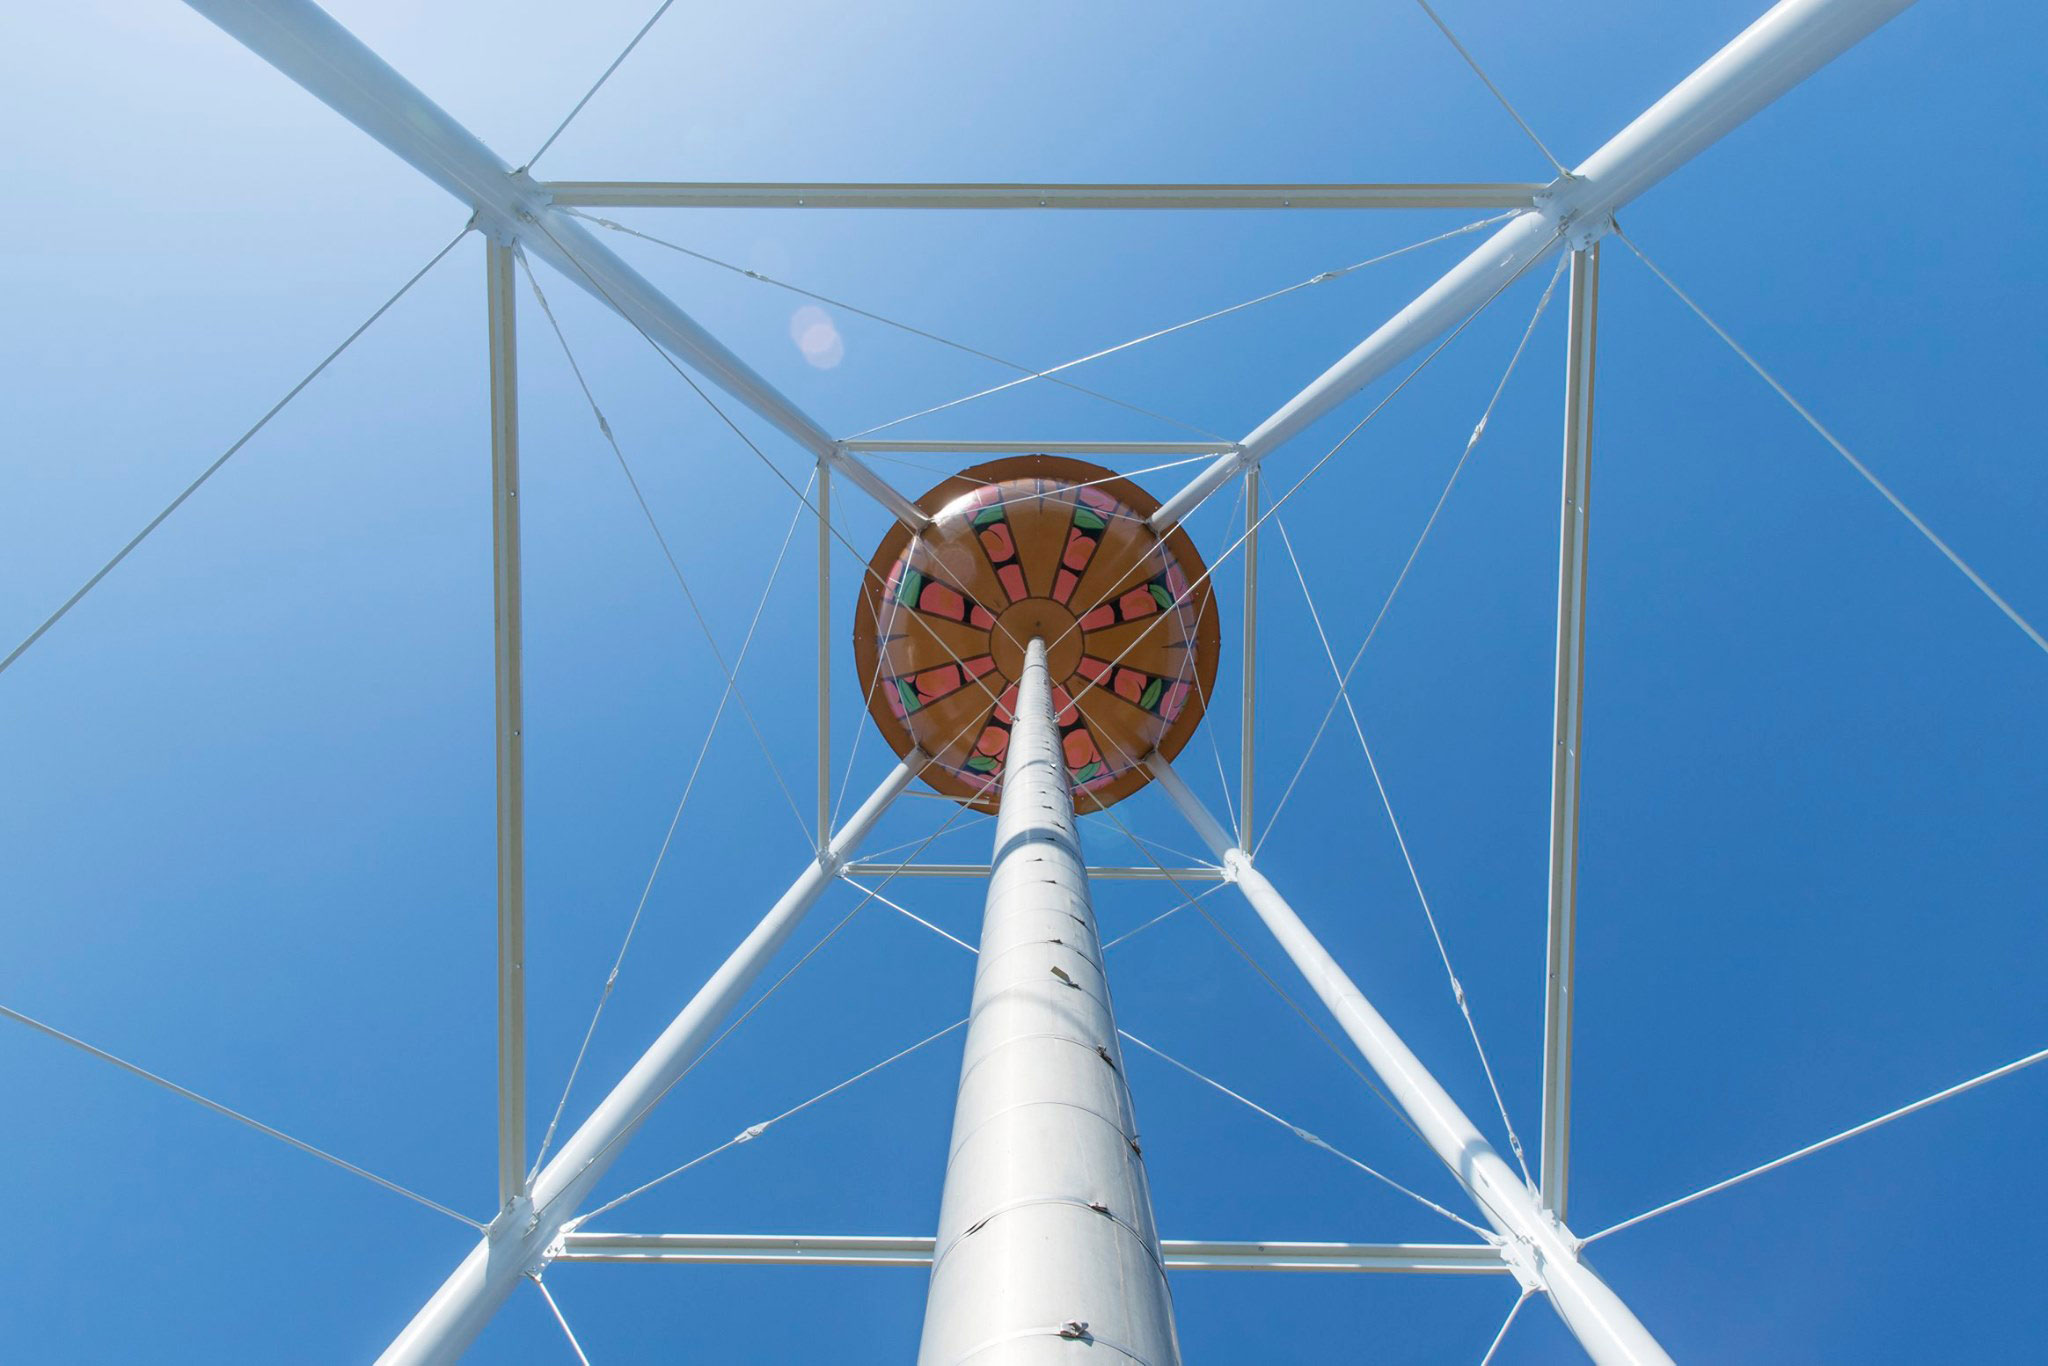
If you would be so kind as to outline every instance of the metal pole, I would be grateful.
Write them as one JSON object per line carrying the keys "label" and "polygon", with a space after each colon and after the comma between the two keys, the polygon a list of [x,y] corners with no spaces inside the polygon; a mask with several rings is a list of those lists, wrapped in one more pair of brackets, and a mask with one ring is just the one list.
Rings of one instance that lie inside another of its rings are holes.
{"label": "metal pole", "polygon": [[817,466],[816,510],[817,524],[817,717],[816,830],[821,849],[829,837],[831,814],[832,762],[831,733],[831,554],[833,541],[831,517],[831,463],[821,459]]}
{"label": "metal pole", "polygon": [[1502,1252],[1525,1283],[1546,1290],[1554,1308],[1594,1361],[1604,1366],[1664,1366],[1672,1360],[1616,1294],[1577,1256],[1575,1235],[1539,1206],[1537,1199],[1332,958],[1271,883],[1259,872],[1167,762],[1155,752],[1145,762],[1162,788],[1227,867],[1242,894],[1424,1139],[1462,1184],[1504,1240]]}
{"label": "metal pole", "polygon": [[482,227],[508,241],[517,241],[819,458],[833,463],[915,531],[929,519],[863,463],[847,455],[818,424],[602,243],[579,220],[557,208],[547,191],[522,171],[513,171],[491,150],[310,0],[186,0],[198,12],[475,211]]}
{"label": "metal pole", "polygon": [[1538,196],[1536,207],[1520,214],[1246,437],[1241,454],[1222,456],[1153,514],[1155,527],[1173,526],[1241,469],[1248,468],[1479,308],[1519,272],[1563,245],[1581,246],[1605,232],[1612,216],[1625,204],[1913,3],[1909,0],[1782,0],[1589,158]]}
{"label": "metal pole", "polygon": [[1543,1204],[1562,1220],[1567,1212],[1582,709],[1584,677],[1584,624],[1597,311],[1599,246],[1572,253],[1571,265],[1561,507],[1547,920],[1547,955],[1539,1191]]}
{"label": "metal pole", "polygon": [[421,1366],[455,1361],[470,1344],[527,1271],[539,1269],[563,1229],[659,1100],[672,1087],[884,812],[912,781],[927,759],[913,749],[840,830],[826,851],[812,862],[540,1172],[529,1195],[517,1199],[492,1222],[485,1236],[379,1358],[383,1366]]}
{"label": "metal pole", "polygon": [[501,1208],[525,1193],[524,830],[523,755],[522,630],[514,250],[510,244],[492,238],[486,242],[487,299],[492,445],[492,480],[497,841],[498,1179]]}
{"label": "metal pole", "polygon": [[1166,1366],[1180,1362],[1167,1286],[1081,852],[1042,639],[1028,643],[1005,762],[993,860],[921,1344],[920,1366],[1050,1359],[1066,1339],[1101,1346],[1120,1359]]}
{"label": "metal pole", "polygon": [[1248,847],[1256,844],[1253,809],[1255,769],[1255,727],[1258,565],[1261,478],[1256,466],[1245,470],[1245,530],[1243,553],[1241,748],[1240,753],[1240,798],[1238,822],[1238,843]]}

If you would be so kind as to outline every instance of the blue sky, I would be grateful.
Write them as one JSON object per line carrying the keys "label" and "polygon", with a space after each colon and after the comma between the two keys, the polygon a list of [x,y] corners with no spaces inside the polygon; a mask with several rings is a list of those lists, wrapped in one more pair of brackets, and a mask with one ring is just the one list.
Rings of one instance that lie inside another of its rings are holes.
{"label": "blue sky", "polygon": [[[0,682],[0,852],[8,872],[0,999],[480,1218],[494,1198],[490,577],[481,249],[472,237]],[[2042,1046],[2048,662],[1632,259],[1610,247],[1603,276],[1589,643],[1573,1224],[1589,1232]],[[11,12],[0,57],[16,208],[2,228],[0,634],[18,639],[461,225],[459,207],[179,5],[101,2]],[[1396,3],[1234,14],[1149,7],[677,7],[539,166],[557,178],[1244,180],[1542,179],[1546,166],[1416,9]],[[1927,0],[1624,213],[1626,229],[2026,615],[2048,619],[2048,473],[2030,403],[2042,380],[2039,11]],[[11,1025],[0,1034],[16,1233],[0,1256],[0,1338],[24,1361],[367,1359],[469,1245],[462,1227]],[[1537,1123],[1563,300],[1555,302],[1360,672],[1354,695],[1521,1135]],[[2038,1345],[2044,1074],[2026,1073],[1598,1245],[1594,1263],[1677,1355],[1690,1360],[2009,1360]],[[524,311],[532,1129],[545,1124],[721,688],[721,680],[554,343]],[[635,226],[1007,356],[1061,360],[1457,226],[1457,214],[918,214],[639,212]],[[616,1194],[959,1018],[971,984],[964,952],[871,907],[695,1072],[613,1172]],[[957,1035],[617,1211],[625,1230],[921,1233],[936,1219]],[[1451,1180],[1203,922],[1180,914],[1111,956],[1124,1026],[1456,1209]],[[544,270],[541,281],[728,655],[738,646],[795,507],[786,489],[618,322]],[[1333,728],[1265,845],[1260,862],[1484,1128],[1500,1126],[1354,740]],[[903,1360],[925,1286],[917,1273],[562,1267],[548,1279],[593,1359]],[[1542,292],[1539,278],[1510,290],[1283,513],[1339,653],[1355,650]],[[800,868],[808,847],[747,729],[722,725],[569,1110],[580,1115]],[[1458,1230],[1167,1067],[1132,1059],[1160,1226],[1167,1237],[1437,1240]],[[646,3],[335,3],[332,12],[512,161],[524,158],[645,18]],[[1476,1362],[1514,1297],[1506,1279],[1186,1276],[1175,1287],[1191,1360]],[[1580,158],[1754,17],[1749,4],[1586,5],[1573,20],[1473,0],[1443,12],[1563,158]],[[1450,242],[1113,358],[1075,377],[1203,428],[1240,436],[1457,257]],[[860,429],[1004,378],[1000,370],[838,312],[842,362],[814,368],[791,339],[797,298],[630,240],[619,249],[835,432]],[[1258,786],[1269,813],[1332,694],[1300,591],[1273,539],[1264,564]],[[791,784],[812,771],[812,547],[803,529],[771,597],[741,683]],[[1151,438],[1176,430],[1037,384],[903,429],[931,437]],[[518,1294],[476,1352],[489,1362],[572,1361],[537,1295]],[[1497,1361],[1577,1360],[1553,1314],[1529,1305]],[[971,939],[973,885],[896,884],[909,908]],[[1097,904],[1110,936],[1177,904],[1169,888],[1108,885]],[[1273,460],[1290,484],[1365,410],[1354,403]],[[1228,665],[1208,731],[1235,783],[1237,678]],[[835,765],[864,724],[845,650],[839,653]],[[1149,838],[1194,843],[1151,795],[1119,811]],[[908,801],[876,846],[929,834],[944,808]],[[1249,914],[1226,893],[1207,904],[1277,969]],[[1194,524],[1205,554],[1229,545],[1227,495]],[[850,764],[856,800],[887,767],[872,734]],[[841,527],[866,548],[885,523],[849,494]],[[798,936],[808,946],[859,901],[838,889]],[[760,446],[801,484],[804,458],[746,417]],[[844,641],[857,568],[843,549],[833,569]],[[1221,805],[1208,737],[1183,765]],[[1102,859],[1131,856],[1116,828],[1087,821]],[[1217,578],[1227,624],[1241,615],[1235,560]],[[977,857],[986,826],[932,846]],[[889,470],[913,494],[944,471]]]}

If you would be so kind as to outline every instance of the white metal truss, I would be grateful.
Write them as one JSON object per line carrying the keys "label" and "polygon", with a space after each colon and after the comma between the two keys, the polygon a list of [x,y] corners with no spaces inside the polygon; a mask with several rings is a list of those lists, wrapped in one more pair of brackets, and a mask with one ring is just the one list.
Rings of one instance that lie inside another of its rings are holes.
{"label": "white metal truss", "polygon": [[542,187],[556,204],[574,207],[1109,210],[1268,209],[1471,209],[1528,207],[1545,187],[1540,183],[1388,184],[1124,184],[607,182],[562,180]]}
{"label": "white metal truss", "polygon": [[1568,324],[1556,646],[1554,735],[1553,740],[1539,1189],[1543,1202],[1561,1221],[1567,1214],[1578,859],[1578,831],[1585,646],[1585,607],[1599,256],[1598,244],[1572,253]]}
{"label": "white metal truss", "polygon": [[[1667,1362],[1654,1338],[1586,1263],[1564,1219],[1569,1122],[1571,962],[1597,244],[1622,206],[1912,3],[1908,0],[1783,0],[1589,158],[1550,184],[1305,185],[799,184],[538,181],[512,168],[309,0],[186,0],[191,6],[464,203],[486,236],[491,380],[499,850],[499,1210],[481,1240],[384,1354],[385,1363],[446,1362],[461,1354],[517,1283],[554,1260],[929,1265],[932,1239],[602,1234],[568,1230],[592,1189],[824,890],[840,873],[988,878],[987,864],[869,865],[850,861],[883,812],[909,787],[924,758],[913,751],[833,835],[830,756],[830,487],[837,472],[917,532],[929,519],[858,456],[867,452],[959,454],[1071,450],[1104,455],[1210,455],[1215,461],[1160,509],[1154,524],[1170,528],[1234,476],[1247,478],[1241,830],[1227,833],[1158,755],[1147,764],[1223,866],[1219,868],[1088,868],[1088,876],[1233,882],[1499,1236],[1497,1245],[1159,1243],[1169,1268],[1513,1273],[1526,1289],[1541,1289],[1596,1361]],[[1532,1191],[1498,1155],[1251,862],[1254,738],[1259,461],[1473,314],[1532,265],[1561,250],[1573,253],[1558,630],[1557,755],[1553,786],[1542,1180]],[[529,1184],[524,1172],[523,913],[516,362],[511,279],[516,249],[532,252],[808,452],[818,466],[819,851],[783,896]],[[1238,443],[837,440],[597,239],[569,206],[923,209],[1259,209],[1504,208],[1516,211],[1487,241]]]}
{"label": "white metal truss", "polygon": [[[628,1234],[578,1231],[565,1235],[556,1261],[781,1266],[930,1267],[935,1240],[931,1237],[797,1235]],[[1197,1241],[1161,1239],[1159,1246],[1167,1270],[1244,1270],[1333,1273],[1424,1273],[1462,1275],[1508,1274],[1511,1269],[1496,1247],[1486,1244],[1386,1244],[1272,1241]]]}
{"label": "white metal truss", "polygon": [[497,803],[498,981],[498,1157],[500,1207],[525,1194],[524,820],[522,633],[515,289],[515,253],[510,245],[492,239],[486,246],[488,336],[490,360]]}

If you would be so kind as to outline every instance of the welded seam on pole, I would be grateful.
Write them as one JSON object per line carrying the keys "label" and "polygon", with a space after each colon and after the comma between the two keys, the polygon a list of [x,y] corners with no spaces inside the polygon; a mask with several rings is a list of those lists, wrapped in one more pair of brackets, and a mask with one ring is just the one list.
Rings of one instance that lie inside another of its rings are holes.
{"label": "welded seam on pole", "polygon": [[[1229,439],[1174,417],[1056,377],[1052,370],[1038,370],[987,351],[845,301],[739,265],[615,221],[570,207],[561,211],[614,231],[632,236],[755,281],[799,295],[905,333],[1020,373],[1018,384],[1046,378],[1066,389],[1158,421],[1222,441]],[[910,419],[904,418],[856,434],[853,440]],[[1062,370],[1080,362],[1053,368]]]}
{"label": "welded seam on pole", "polygon": [[1580,1240],[1582,1246],[1682,1207],[1907,1116],[1996,1080],[2023,1070],[2048,1059],[2048,1049],[2043,1049],[1826,1138],[1795,1151],[1603,1229]]}
{"label": "welded seam on pole", "polygon": [[1408,577],[1460,477],[1487,430],[1493,412],[1548,305],[1569,258],[1562,258],[1471,434],[1354,657],[1339,678],[1337,695],[1333,697],[1308,747],[1265,824],[1265,831],[1251,851],[1254,857],[1275,828],[1280,812],[1284,810],[1339,706],[1345,699],[1345,690]]}
{"label": "welded seam on pole", "polygon": [[[1013,380],[941,403],[856,432],[845,440],[855,440],[1043,378],[1051,378],[1064,371],[1322,283],[1326,283],[1417,250],[1503,222],[1521,211],[1515,210],[1470,223],[1396,249],[1288,285],[1106,347]],[[1190,430],[1202,430],[1179,422],[1174,423]],[[1214,433],[1203,433],[1228,441]]]}
{"label": "welded seam on pole", "polygon": [[1746,364],[1903,517],[2044,653],[2048,653],[2048,640],[1840,440],[1770,372],[1664,272],[1635,243],[1617,228],[1613,234],[1692,312]]}
{"label": "welded seam on pole", "polygon": [[0,674],[4,672],[79,603],[131,553],[305,389],[440,262],[473,229],[467,225],[280,398],[261,417],[210,464],[0,662]]}
{"label": "welded seam on pole", "polygon": [[19,1011],[0,1005],[0,1014],[19,1023],[251,1129],[482,1232],[488,1226],[430,1198],[295,1137],[107,1051]]}
{"label": "welded seam on pole", "polygon": [[733,672],[717,704],[626,930],[528,1176],[530,1186],[544,1162],[599,1023],[614,990],[628,952],[697,781],[745,661],[796,530],[804,518],[800,508],[794,513],[735,660]]}
{"label": "welded seam on pole", "polygon": [[[531,288],[586,399],[599,430],[612,451],[647,524],[684,595],[686,601],[727,684],[726,692],[737,702],[755,737],[765,762],[795,816],[810,848],[818,848],[818,833],[812,831],[738,683],[736,669],[727,664],[704,613],[610,425],[598,403],[556,317],[522,250],[518,256]],[[808,490],[800,496],[808,503]]]}

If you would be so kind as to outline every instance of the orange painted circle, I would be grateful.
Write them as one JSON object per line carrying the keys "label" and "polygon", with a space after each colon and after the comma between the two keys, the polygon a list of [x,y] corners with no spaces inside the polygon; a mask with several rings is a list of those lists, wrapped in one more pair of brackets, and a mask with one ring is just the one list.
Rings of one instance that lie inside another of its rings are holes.
{"label": "orange painted circle", "polygon": [[1187,535],[1177,527],[1161,536],[1148,521],[1159,503],[1129,481],[1083,461],[1041,455],[1008,458],[971,468],[939,484],[917,501],[933,522],[916,538],[900,523],[885,537],[864,578],[854,632],[855,660],[875,723],[900,756],[917,749],[928,758],[920,774],[933,789],[987,810],[996,807],[1017,679],[1029,640],[1045,640],[1062,743],[1080,812],[1111,804],[1149,781],[1141,760],[1154,749],[1172,758],[1199,723],[1216,674],[1219,630],[1206,572]]}
{"label": "orange painted circle", "polygon": [[1064,680],[1076,671],[1082,658],[1083,643],[1076,616],[1070,609],[1053,599],[1033,597],[1011,605],[998,615],[990,640],[990,650],[997,672],[1009,680],[1020,676],[1028,643],[1035,638],[1046,642],[1049,676]]}

